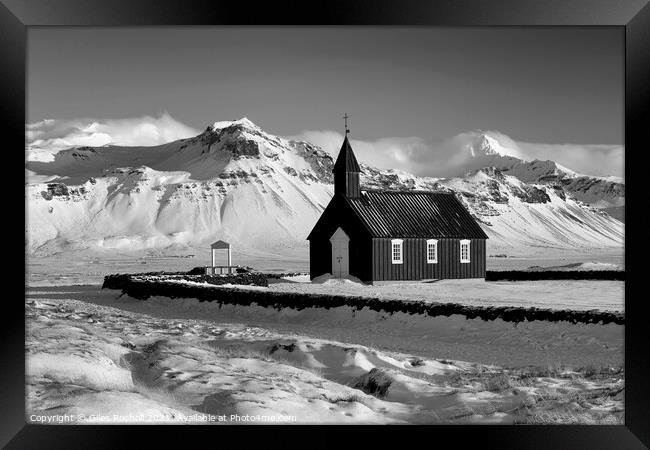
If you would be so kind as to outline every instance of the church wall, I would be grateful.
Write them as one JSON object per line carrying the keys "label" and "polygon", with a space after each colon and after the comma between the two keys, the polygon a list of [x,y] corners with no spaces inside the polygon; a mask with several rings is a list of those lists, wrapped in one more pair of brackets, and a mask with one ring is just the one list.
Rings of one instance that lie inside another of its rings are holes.
{"label": "church wall", "polygon": [[391,280],[398,281],[432,279],[471,278],[485,278],[486,264],[486,245],[484,239],[470,239],[470,263],[460,263],[460,239],[438,239],[438,254],[437,263],[427,263],[426,238],[411,238],[403,239],[403,247],[402,264],[392,264],[391,238],[373,238],[372,243],[372,281],[384,281]]}

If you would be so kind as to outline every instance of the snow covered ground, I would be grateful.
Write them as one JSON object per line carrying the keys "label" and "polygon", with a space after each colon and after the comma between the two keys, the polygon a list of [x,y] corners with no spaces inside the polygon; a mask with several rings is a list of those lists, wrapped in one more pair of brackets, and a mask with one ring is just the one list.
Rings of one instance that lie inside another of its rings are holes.
{"label": "snow covered ground", "polygon": [[97,286],[77,286],[71,287],[36,288],[27,291],[29,297],[36,299],[71,299],[172,320],[180,319],[209,320],[219,324],[224,322],[273,329],[283,333],[296,334],[425,356],[495,364],[524,366],[529,365],[570,364],[576,366],[614,366],[623,362],[624,327],[612,323],[604,325],[536,321],[517,324],[500,320],[486,321],[479,319],[467,319],[463,316],[437,317],[399,313],[390,314],[365,309],[358,311],[348,307],[334,308],[307,308],[299,311],[286,308],[278,310],[256,306],[219,305],[211,302],[200,302],[195,299],[172,299],[164,297],[153,297],[145,301],[137,301],[114,290],[102,290]]}
{"label": "snow covered ground", "polygon": [[[207,263],[209,255],[199,250],[175,254],[89,253],[28,257],[26,318],[27,322],[27,421],[43,423],[145,423],[149,422],[194,423],[407,423],[623,423],[623,326],[535,322],[517,324],[460,317],[417,317],[399,313],[392,315],[348,308],[295,310],[228,306],[188,299],[152,298],[143,302],[98,287],[107,273],[184,271]],[[498,282],[488,283],[478,280],[447,280],[429,284],[369,286],[332,282],[309,285],[304,275],[272,284],[267,289],[400,296],[404,298],[488,305],[493,304],[532,305],[553,308],[623,310],[623,283],[611,281]],[[563,253],[530,257],[492,257],[487,260],[489,269],[519,269],[577,264],[582,268],[624,267],[621,254]],[[235,262],[271,272],[301,272],[309,270],[305,251],[289,248],[281,254],[235,253]]]}
{"label": "snow covered ground", "polygon": [[[87,284],[101,284],[105,275],[117,273],[135,273],[159,271],[187,271],[197,266],[209,265],[211,256],[208,248],[191,248],[175,252],[141,252],[112,251],[108,252],[84,251],[43,256],[27,255],[27,284],[31,286],[41,286]],[[535,254],[525,256],[487,257],[487,270],[522,270],[533,266],[550,267],[587,263],[593,264],[605,264],[608,270],[625,267],[622,250],[610,251],[563,251],[546,249]],[[248,251],[235,247],[233,251],[233,263],[254,268],[266,272],[309,272],[308,245],[302,247],[289,247],[276,252]],[[488,255],[501,253],[493,252]]]}
{"label": "snow covered ground", "polygon": [[481,279],[453,280],[441,280],[432,282],[404,283],[392,283],[381,285],[366,285],[345,280],[330,279],[320,284],[295,282],[288,278],[285,282],[269,284],[268,290],[272,291],[294,293],[313,293],[337,295],[363,296],[377,298],[445,303],[456,303],[474,306],[503,306],[534,307],[556,309],[583,310],[624,311],[624,281],[565,280],[509,281],[487,282]]}
{"label": "snow covered ground", "polygon": [[[275,320],[279,327],[252,326],[255,319],[233,324],[231,315],[239,312],[191,300],[154,299],[142,302],[92,287],[29,289],[26,304],[27,334],[27,421],[42,423],[144,423],[149,422],[234,423],[537,423],[560,422],[593,423],[622,423],[624,385],[622,369],[599,370],[597,365],[580,366],[563,362],[559,353],[536,369],[467,363],[444,357],[435,347],[427,349],[436,358],[398,350],[400,339],[386,340],[378,346],[351,344],[300,333],[289,316],[258,314],[258,321]],[[563,344],[593,351],[589,346],[611,345],[610,353],[620,356],[622,366],[622,342],[616,343],[616,327],[600,326],[600,334],[585,326],[565,326],[556,340],[549,336],[563,327],[546,330],[547,342],[538,341],[543,330],[531,328],[523,335],[537,338],[536,346],[558,350]],[[384,336],[382,328],[368,325],[394,321],[373,317],[362,318],[360,327],[350,327],[342,310],[331,317],[301,317],[298,321],[317,331],[308,320],[319,319],[329,331],[337,329],[332,320],[349,333]],[[426,324],[434,334],[453,332],[458,320],[450,317],[446,328],[439,319]],[[496,351],[512,339],[503,324],[491,323],[501,328],[500,336],[487,337]],[[455,339],[477,340],[474,321],[463,320],[463,334],[455,330]],[[422,334],[422,324],[412,323],[411,329],[392,325],[395,331]],[[420,340],[408,339],[414,350]],[[455,346],[458,355],[462,354],[462,345]],[[429,342],[425,334],[420,342]]]}
{"label": "snow covered ground", "polygon": [[[487,262],[487,270],[523,270],[538,266],[543,267],[547,270],[557,270],[557,267],[572,265],[591,265],[590,270],[624,270],[625,266],[624,253],[622,249],[615,251],[608,251],[604,250],[596,252],[547,251],[534,255],[527,255],[523,256],[509,255],[507,257],[497,256],[501,254],[497,251],[488,254]],[[599,268],[595,265],[604,265]]]}
{"label": "snow covered ground", "polygon": [[[41,286],[95,284],[102,284],[105,275],[119,273],[136,273],[160,271],[190,271],[193,267],[210,265],[210,249],[202,248],[162,254],[153,252],[83,252],[58,254],[44,257],[31,255],[26,256],[27,262],[27,285],[32,286]],[[262,252],[264,251],[246,252],[236,248],[233,252],[233,264],[252,267],[265,272],[299,272],[308,270],[308,248],[287,248],[280,253]]]}

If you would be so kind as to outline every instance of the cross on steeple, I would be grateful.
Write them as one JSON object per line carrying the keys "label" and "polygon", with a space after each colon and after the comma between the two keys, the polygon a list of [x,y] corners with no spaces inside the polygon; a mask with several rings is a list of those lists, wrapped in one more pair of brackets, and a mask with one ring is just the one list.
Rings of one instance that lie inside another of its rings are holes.
{"label": "cross on steeple", "polygon": [[345,121],[345,130],[346,136],[350,131],[348,127],[348,121],[349,115],[348,117],[347,112],[343,117]]}

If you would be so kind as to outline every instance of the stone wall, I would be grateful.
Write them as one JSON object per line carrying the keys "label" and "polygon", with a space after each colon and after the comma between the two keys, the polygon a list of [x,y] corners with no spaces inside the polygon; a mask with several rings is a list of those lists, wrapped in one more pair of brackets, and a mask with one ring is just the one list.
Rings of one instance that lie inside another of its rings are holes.
{"label": "stone wall", "polygon": [[130,283],[136,281],[161,283],[167,280],[181,280],[218,285],[230,284],[245,285],[268,286],[268,280],[266,275],[262,273],[252,272],[217,275],[207,275],[203,274],[197,275],[190,275],[186,273],[152,272],[151,273],[133,274],[113,274],[105,276],[102,288],[117,289],[122,289]]}
{"label": "stone wall", "polygon": [[606,280],[625,281],[625,272],[614,270],[577,271],[553,271],[541,270],[539,271],[487,271],[485,281],[500,281],[547,280]]}
{"label": "stone wall", "polygon": [[367,308],[373,311],[381,311],[391,314],[397,312],[435,316],[461,315],[469,319],[479,318],[488,321],[499,319],[509,322],[519,322],[539,320],[544,321],[567,321],[571,323],[607,323],[624,324],[624,314],[619,312],[559,310],[533,308],[497,306],[470,306],[452,303],[427,303],[419,301],[389,300],[368,297],[297,293],[288,293],[259,290],[247,290],[224,287],[208,287],[174,283],[129,275],[109,275],[105,279],[103,288],[121,289],[123,293],[139,300],[145,300],[153,296],[163,296],[171,298],[194,298],[199,300],[232,305],[249,306],[255,304],[259,306],[278,310],[288,308],[300,311],[306,308],[322,308],[326,310],[339,307],[349,307],[359,310]]}

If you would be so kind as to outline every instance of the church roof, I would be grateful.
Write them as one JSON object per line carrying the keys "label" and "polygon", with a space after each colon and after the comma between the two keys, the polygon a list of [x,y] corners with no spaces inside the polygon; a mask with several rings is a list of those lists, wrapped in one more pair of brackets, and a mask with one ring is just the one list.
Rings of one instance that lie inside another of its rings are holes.
{"label": "church roof", "polygon": [[359,198],[346,198],[349,204],[369,231],[373,237],[392,238],[464,238],[487,239],[488,237],[468,211],[453,193],[428,191],[395,191],[365,190]]}
{"label": "church roof", "polygon": [[338,156],[333,168],[333,173],[340,172],[361,172],[361,169],[353,152],[352,148],[346,135]]}

